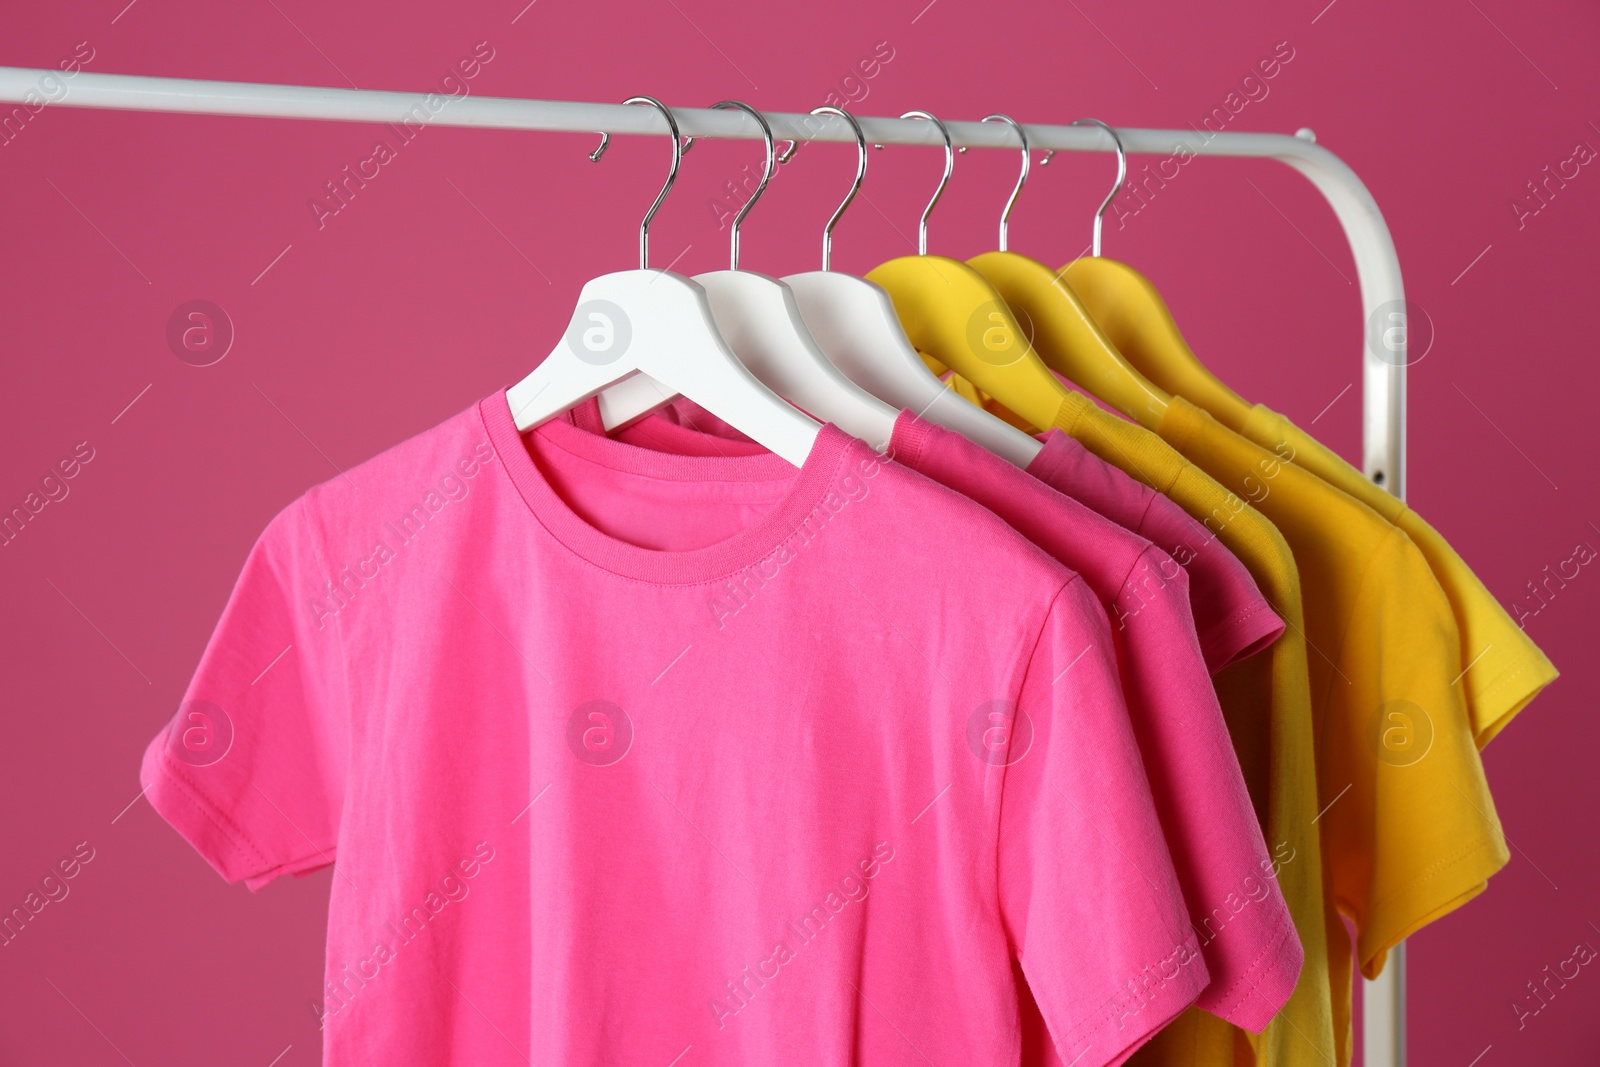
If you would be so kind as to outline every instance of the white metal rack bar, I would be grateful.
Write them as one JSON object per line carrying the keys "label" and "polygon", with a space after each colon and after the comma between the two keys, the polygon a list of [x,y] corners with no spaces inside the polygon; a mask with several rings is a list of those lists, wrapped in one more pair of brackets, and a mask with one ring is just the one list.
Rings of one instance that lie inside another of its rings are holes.
{"label": "white metal rack bar", "polygon": [[[50,106],[282,118],[555,131],[666,135],[665,123],[654,110],[623,105],[198,80],[82,72],[69,77],[53,70],[0,67],[0,100],[36,111]],[[1363,315],[1363,464],[1366,474],[1394,495],[1405,495],[1406,423],[1405,377],[1406,355],[1404,290],[1394,243],[1376,202],[1353,170],[1307,135],[1117,128],[1127,153],[1170,155],[1181,145],[1196,155],[1273,158],[1294,168],[1314,184],[1333,208],[1350,245],[1358,275]],[[1365,987],[1364,1055],[1367,1067],[1405,1067],[1404,945],[1392,950],[1383,976]],[[760,140],[762,133],[753,119],[739,111],[673,108],[683,135]],[[836,117],[772,112],[765,114],[778,138],[850,142],[855,138],[847,123]],[[1097,128],[1024,124],[1031,147],[1064,151],[1112,151],[1111,139]],[[870,141],[886,144],[943,146],[934,124],[912,119],[861,117],[859,123]],[[1003,124],[948,120],[946,124],[956,146],[1016,149],[1015,132]]]}

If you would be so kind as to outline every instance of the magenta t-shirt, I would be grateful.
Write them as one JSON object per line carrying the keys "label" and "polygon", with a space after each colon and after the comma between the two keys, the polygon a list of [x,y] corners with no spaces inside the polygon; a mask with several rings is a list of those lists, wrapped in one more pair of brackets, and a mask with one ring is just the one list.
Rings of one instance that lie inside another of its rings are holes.
{"label": "magenta t-shirt", "polygon": [[[1244,923],[1201,943],[1212,982],[1198,1000],[1199,1006],[1239,1026],[1259,1033],[1293,993],[1304,954],[1277,882],[1263,875],[1272,865],[1201,650],[1189,604],[1193,577],[1161,548],[957,434],[903,410],[893,427],[892,458],[983,505],[1089,583],[1111,618],[1123,690],[1163,828],[1191,914],[1204,921],[1222,901],[1250,896],[1253,902],[1239,914]],[[694,454],[754,454],[760,447],[702,409],[681,400],[620,432],[621,439],[665,451]],[[592,431],[599,430],[598,409],[592,402],[573,411],[572,420]],[[945,569],[964,567],[964,550],[948,552]],[[959,535],[941,530],[926,536],[958,546]]]}
{"label": "magenta t-shirt", "polygon": [[[1192,915],[1206,916],[1248,877],[1255,882],[1272,864],[1199,644],[1189,600],[1194,578],[1163,549],[1023,472],[963,436],[904,411],[897,421],[892,439],[893,457],[989,508],[1024,536],[1085,578],[1110,613],[1121,666],[1122,685],[1162,823]],[[1277,882],[1265,879],[1263,896],[1253,907],[1238,938],[1215,938],[1201,943],[1212,981],[1197,1002],[1202,1009],[1258,1033],[1286,1002],[1297,981],[1304,955]]]}
{"label": "magenta t-shirt", "polygon": [[1068,434],[1054,428],[1039,437],[1044,447],[1025,469],[1049,485],[1162,547],[1187,570],[1197,632],[1211,674],[1268,647],[1286,627],[1270,606],[1243,564],[1204,526],[1173,501],[1105,462]]}
{"label": "magenta t-shirt", "polygon": [[251,886],[332,864],[322,1018],[325,1062],[726,1064],[1017,1063],[1020,1045],[1016,960],[1066,1063],[1112,1064],[1201,992],[1209,977],[1164,840],[1117,676],[1110,622],[1088,585],[979,506],[826,425],[799,470],[774,455],[679,457],[603,438],[561,419],[519,435],[502,392],[298,497],[273,518],[252,549],[178,712],[144,752],[144,795],[226,879]]}

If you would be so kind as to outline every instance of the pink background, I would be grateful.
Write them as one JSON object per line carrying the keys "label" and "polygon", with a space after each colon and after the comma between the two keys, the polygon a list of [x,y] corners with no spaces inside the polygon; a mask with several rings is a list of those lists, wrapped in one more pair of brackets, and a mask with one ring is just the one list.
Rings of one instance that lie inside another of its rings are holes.
{"label": "pink background", "polygon": [[[557,340],[584,279],[635,264],[634,228],[667,163],[663,141],[621,137],[600,166],[586,160],[593,136],[427,128],[320,229],[307,202],[393,131],[345,124],[44,109],[0,146],[5,228],[0,294],[7,385],[0,397],[0,509],[9,510],[82,441],[94,457],[0,557],[7,743],[0,758],[0,910],[10,910],[82,840],[95,856],[0,958],[0,1063],[312,1064],[320,1050],[309,1001],[318,995],[328,872],[251,893],[222,881],[136,796],[139,753],[175,707],[251,543],[273,512],[302,491],[522,376]],[[642,91],[688,107],[734,96],[774,110],[806,110],[847,86],[863,115],[919,108],[957,119],[1004,109],[1023,121],[1062,122],[1090,114],[1120,125],[1182,127],[1203,117],[1284,40],[1295,55],[1229,128],[1288,132],[1307,125],[1365,179],[1395,232],[1409,295],[1431,315],[1438,340],[1411,375],[1411,497],[1507,604],[1581,542],[1600,548],[1592,403],[1594,248],[1600,229],[1600,170],[1587,165],[1521,226],[1510,202],[1581,143],[1600,147],[1596,8],[1574,0],[1520,6],[1498,0],[1402,5],[1356,0],[1187,6],[992,3],[946,0],[758,9],[726,0],[642,0],[623,8],[555,0],[425,4],[72,0],[7,13],[0,64],[54,68],[86,40],[95,72],[427,91],[486,40],[494,55],[468,83],[473,94],[611,101]],[[1600,978],[1583,973],[1519,1031],[1511,1003],[1580,942],[1600,946],[1594,756],[1600,575],[1584,569],[1528,626],[1565,675],[1485,756],[1514,858],[1485,895],[1412,941],[1410,1048],[1414,1065],[1589,1064],[1600,1046]],[[1197,352],[1244,395],[1270,403],[1351,456],[1358,442],[1361,315],[1350,256],[1330,211],[1302,178],[1268,161],[1198,160],[1105,243],[1157,281]],[[817,144],[784,169],[746,228],[744,266],[774,274],[815,268],[820,226],[851,174],[851,149]],[[874,152],[865,195],[838,229],[835,265],[855,273],[914,248],[915,220],[940,167],[934,149]],[[760,149],[752,143],[706,142],[692,154],[655,230],[656,264],[690,273],[724,266],[726,237],[709,205]],[[1034,175],[1012,223],[1012,247],[1057,265],[1085,247],[1092,206],[1113,174],[1110,156],[1063,156]],[[1016,155],[968,153],[932,225],[932,250],[964,258],[990,248]],[[204,368],[177,359],[165,339],[169,315],[193,298],[222,306],[238,334],[225,359]],[[873,52],[892,54],[870,80],[843,82]]]}

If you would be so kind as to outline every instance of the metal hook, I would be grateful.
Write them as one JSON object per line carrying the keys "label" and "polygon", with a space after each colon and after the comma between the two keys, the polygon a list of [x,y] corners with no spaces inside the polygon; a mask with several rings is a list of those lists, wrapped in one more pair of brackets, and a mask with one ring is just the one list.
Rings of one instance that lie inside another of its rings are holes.
{"label": "metal hook", "polygon": [[982,122],[1002,121],[1015,128],[1021,142],[1022,164],[1017,182],[1005,206],[999,228],[998,249],[1003,252],[1007,250],[1008,226],[1010,214],[1029,174],[1031,162],[1028,138],[1024,129],[1016,120],[1005,114],[996,113],[983,117]]}
{"label": "metal hook", "polygon": [[743,101],[725,100],[711,105],[711,109],[738,109],[752,116],[762,129],[765,146],[765,158],[763,175],[755,191],[736,214],[733,221],[730,245],[730,270],[738,270],[740,243],[740,228],[743,220],[763,193],[776,168],[775,138],[769,123],[761,113]]}
{"label": "metal hook", "polygon": [[901,115],[901,119],[916,118],[932,122],[937,126],[943,139],[945,147],[945,164],[939,185],[923,212],[919,221],[918,242],[919,255],[927,255],[927,229],[929,217],[945,190],[952,175],[955,152],[951,135],[945,124],[939,119],[924,111],[910,111]]}
{"label": "metal hook", "polygon": [[848,122],[854,133],[858,152],[857,171],[851,188],[825,225],[823,238],[822,269],[826,271],[831,270],[831,246],[833,229],[862,187],[867,166],[867,142],[858,121],[843,109],[831,106],[820,106],[809,113],[814,116],[824,114],[839,116]]}
{"label": "metal hook", "polygon": [[[608,148],[611,134],[604,131],[599,131],[602,139],[600,143],[594,151],[589,154],[589,159],[594,162],[599,162]],[[682,153],[686,155],[695,140],[693,136],[680,136]],[[640,103],[649,102],[652,98],[636,97],[627,102]]]}
{"label": "metal hook", "polygon": [[1100,205],[1095,214],[1093,232],[1092,257],[1101,257],[1101,244],[1103,215],[1115,199],[1126,178],[1126,153],[1120,138],[1112,127],[1100,120],[1092,118],[1084,118],[1073,121],[1072,126],[1094,125],[1106,131],[1110,136],[1116,148],[1118,163],[1118,170],[1115,183]]}
{"label": "metal hook", "polygon": [[[634,96],[622,102],[629,105],[643,104],[654,107],[662,114],[666,121],[672,138],[673,149],[671,169],[666,181],[641,222],[639,244],[641,270],[648,269],[648,229],[657,211],[670,191],[678,175],[682,157],[689,147],[683,143],[674,115],[668,107],[655,98],[647,96]],[[601,144],[588,156],[592,161],[599,162],[609,145],[610,136],[609,132],[601,132]]]}

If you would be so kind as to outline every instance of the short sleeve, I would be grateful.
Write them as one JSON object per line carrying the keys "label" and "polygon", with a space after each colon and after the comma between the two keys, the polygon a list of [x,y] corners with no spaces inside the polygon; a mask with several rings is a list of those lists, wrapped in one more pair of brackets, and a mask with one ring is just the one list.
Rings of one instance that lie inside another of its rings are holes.
{"label": "short sleeve", "polygon": [[[1421,552],[1453,607],[1462,643],[1463,672],[1460,681],[1480,751],[1559,674],[1552,663],[1523,629],[1527,617],[1537,614],[1544,597],[1534,597],[1508,605],[1519,616],[1515,622],[1445,538],[1422,517],[1370,481],[1360,471],[1277,412],[1257,403],[1251,410],[1244,433],[1268,449],[1292,448],[1298,464],[1379,512],[1405,532]],[[1563,587],[1593,550],[1580,543],[1572,557],[1546,569],[1541,582],[1548,593]]]}
{"label": "short sleeve", "polygon": [[1109,621],[1080,578],[1063,587],[1050,610],[1022,682],[1001,795],[997,872],[1002,918],[1014,952],[1063,1062],[1089,1067],[1118,1063],[1196,999],[1209,979],[1160,827],[1117,677]]}
{"label": "short sleeve", "polygon": [[1222,540],[1165,496],[1156,495],[1138,531],[1172,555],[1188,571],[1197,632],[1209,672],[1213,674],[1272,645],[1287,626],[1272,608],[1241,561],[1223,544]]}
{"label": "short sleeve", "polygon": [[1390,946],[1476,895],[1509,858],[1460,687],[1459,639],[1448,602],[1418,549],[1403,532],[1393,529],[1367,571],[1330,687],[1334,747],[1322,765],[1319,787],[1326,810],[1322,837],[1338,903],[1356,924],[1359,957],[1364,974],[1375,977]]}
{"label": "short sleeve", "polygon": [[254,544],[175,715],[145,749],[140,780],[150,804],[229,882],[244,881],[253,891],[284,873],[303,873],[333,863],[344,787],[348,736],[339,633],[326,605],[323,575],[303,496],[277,514]]}
{"label": "short sleeve", "polygon": [[[1550,660],[1500,604],[1444,538],[1415,512],[1406,508],[1396,521],[1423,553],[1452,604],[1462,635],[1463,674],[1461,682],[1480,751],[1559,674]],[[1573,576],[1583,562],[1594,557],[1593,549],[1582,542],[1574,548],[1572,556],[1546,569],[1539,583],[1551,595]],[[1531,597],[1513,605],[1523,619],[1542,610],[1543,597]],[[1530,611],[1529,601],[1542,606]]]}
{"label": "short sleeve", "polygon": [[[1286,627],[1262,595],[1247,569],[1222,543],[1219,538],[1167,496],[1138,481],[1059,429],[1052,429],[1043,436],[1045,447],[1025,469],[1051,486],[1160,546],[1188,571],[1196,630],[1209,672],[1213,674],[1270,646]],[[1213,482],[1207,495],[1220,498],[1230,494]]]}

